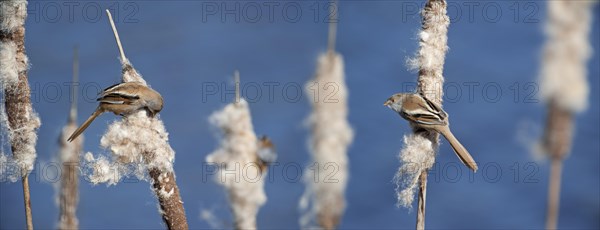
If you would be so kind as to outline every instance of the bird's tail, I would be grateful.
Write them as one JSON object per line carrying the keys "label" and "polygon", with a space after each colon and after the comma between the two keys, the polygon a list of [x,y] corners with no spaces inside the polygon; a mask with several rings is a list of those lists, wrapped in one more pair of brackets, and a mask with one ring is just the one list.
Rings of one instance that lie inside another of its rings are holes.
{"label": "bird's tail", "polygon": [[74,131],[74,132],[68,139],[69,142],[73,141],[76,138],[91,124],[96,117],[103,113],[103,112],[99,107],[78,129]]}
{"label": "bird's tail", "polygon": [[456,154],[464,164],[472,170],[476,172],[478,168],[477,164],[476,163],[465,147],[460,143],[452,133],[449,128],[448,126],[445,126],[439,130],[442,135],[446,138],[455,152]]}

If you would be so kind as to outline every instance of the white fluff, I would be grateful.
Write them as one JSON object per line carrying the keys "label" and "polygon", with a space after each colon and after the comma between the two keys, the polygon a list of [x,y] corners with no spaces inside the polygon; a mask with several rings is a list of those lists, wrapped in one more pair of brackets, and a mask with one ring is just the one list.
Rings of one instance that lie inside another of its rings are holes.
{"label": "white fluff", "polygon": [[419,175],[433,166],[437,150],[430,140],[420,135],[409,134],[404,136],[404,146],[399,155],[401,166],[398,170],[394,178],[396,184],[397,200],[397,204],[411,209],[415,191],[418,187],[419,180]]}
{"label": "white fluff", "polygon": [[206,162],[215,164],[219,167],[214,181],[220,184],[227,190],[231,207],[235,220],[236,229],[256,229],[256,217],[260,207],[266,202],[266,196],[264,190],[264,172],[260,172],[256,166],[257,154],[258,149],[256,136],[254,132],[249,108],[247,102],[242,98],[237,104],[231,103],[221,110],[214,113],[209,117],[209,122],[214,126],[221,130],[222,136],[219,146],[219,148],[206,157]]}
{"label": "white fluff", "polygon": [[35,145],[37,141],[37,135],[36,131],[41,124],[39,117],[33,110],[29,104],[27,114],[29,118],[29,122],[23,127],[19,129],[11,129],[9,126],[9,138],[15,150],[13,154],[15,161],[20,167],[23,171],[23,174],[28,173],[33,170],[34,165],[36,157],[36,152]]}
{"label": "white fluff", "polygon": [[[307,170],[304,179],[306,188],[299,205],[303,213],[300,220],[301,227],[306,228],[319,222],[323,225],[335,227],[342,216],[346,206],[345,191],[348,179],[348,159],[347,154],[348,148],[353,138],[353,131],[348,121],[348,90],[345,82],[343,57],[339,54],[335,53],[323,53],[318,59],[318,65],[314,79],[308,82],[306,86],[307,95],[314,95],[314,91],[318,90],[318,98],[310,98],[313,111],[307,121],[312,134],[309,141],[309,147],[312,159],[311,166],[318,163],[318,169]],[[315,182],[315,170],[318,170],[318,177]],[[335,94],[330,97],[335,87]]]}
{"label": "white fluff", "polygon": [[[425,7],[421,13],[423,18],[422,29],[419,35],[420,40],[419,47],[416,57],[408,60],[409,69],[410,68],[419,70],[418,86],[418,92],[423,94],[429,99],[441,105],[442,104],[443,88],[444,79],[443,74],[443,68],[445,60],[445,56],[448,49],[447,42],[447,34],[450,21],[446,13],[446,1],[428,1]],[[435,158],[439,143],[439,135],[436,134],[429,137],[415,134],[409,134],[404,136],[404,145],[399,155],[401,166],[395,176],[398,204],[411,209],[414,198],[414,194],[419,184],[419,175],[424,171],[428,171],[435,161]]]}
{"label": "white fluff", "polygon": [[105,156],[101,155],[94,157],[92,153],[88,152],[84,155],[82,164],[83,174],[88,182],[94,184],[105,183],[108,185],[116,185],[124,175],[127,175],[127,171],[121,167],[118,163],[111,163]]}
{"label": "white fluff", "polygon": [[[8,127],[8,132],[9,140],[14,150],[13,155],[14,161],[21,169],[23,176],[33,170],[36,154],[35,146],[37,141],[36,129],[41,125],[39,117],[33,110],[31,104],[23,105],[24,113],[20,119],[20,127],[11,127],[8,122],[2,121],[2,126]],[[14,41],[2,41],[0,44],[0,82],[2,91],[18,94],[15,90],[18,90],[19,74],[26,71],[28,67],[28,60],[24,53],[19,53],[17,45]],[[7,1],[0,1],[0,12],[2,12],[0,19],[0,30],[7,33],[11,33],[23,27],[27,13],[27,2],[20,0],[11,0]]]}
{"label": "white fluff", "polygon": [[0,83],[4,87],[17,85],[16,84],[18,81],[18,71],[19,71],[18,67],[19,65],[16,59],[17,46],[14,42],[10,41],[0,41]]}
{"label": "white fluff", "polygon": [[426,4],[432,8],[426,8],[421,12],[423,19],[422,29],[419,33],[419,49],[415,57],[408,60],[407,64],[410,69],[419,70],[424,73],[420,75],[418,81],[420,91],[426,95],[430,99],[439,104],[442,102],[444,77],[443,76],[443,68],[445,60],[445,56],[448,49],[447,42],[447,33],[450,22],[449,18],[446,13],[446,2],[430,2]]}
{"label": "white fluff", "polygon": [[200,219],[204,221],[213,229],[225,229],[220,219],[219,220],[213,212],[213,211],[206,209],[202,209],[200,212]]}
{"label": "white fluff", "polygon": [[548,12],[546,28],[547,41],[544,48],[544,53],[542,67],[539,80],[540,82],[540,94],[542,99],[546,101],[555,100],[558,106],[572,112],[580,112],[585,110],[588,106],[589,86],[587,80],[587,70],[586,66],[592,51],[589,39],[592,23],[592,13],[594,1],[548,1]]}
{"label": "white fluff", "polygon": [[[168,142],[168,135],[161,120],[157,117],[153,118],[148,118],[145,111],[139,111],[138,113],[132,114],[110,124],[108,130],[101,139],[101,146],[112,152],[112,160],[109,161],[106,157],[100,156],[95,159],[91,153],[87,153],[85,158],[86,166],[91,169],[86,175],[93,184],[106,183],[110,185],[116,184],[123,176],[134,175],[139,179],[147,180],[146,171],[151,168],[156,168],[164,172],[172,172],[175,152],[171,148]],[[171,193],[167,190],[165,194]]]}
{"label": "white fluff", "polygon": [[69,123],[63,127],[60,137],[59,144],[60,144],[59,159],[61,163],[70,162],[75,159],[79,160],[79,156],[83,143],[84,138],[82,134],[77,138],[71,142],[67,141],[68,137],[77,129],[77,125],[74,123]]}
{"label": "white fluff", "polygon": [[123,82],[140,82],[144,84],[145,85],[147,85],[147,83],[143,78],[139,72],[135,69],[128,59],[124,59],[126,60],[121,60],[122,68],[124,70],[122,74],[122,78]]}
{"label": "white fluff", "polygon": [[101,140],[101,146],[110,150],[120,163],[136,163],[145,164],[146,167],[159,169],[163,172],[173,172],[172,166],[175,154],[168,142],[168,134],[165,129],[163,123],[158,117],[152,118],[147,117],[146,111],[142,110],[136,113],[126,116],[121,121],[116,121],[109,125],[108,129]]}
{"label": "white fluff", "polygon": [[[0,27],[2,31],[9,33],[13,32],[24,24],[25,20],[27,16],[27,1],[23,0],[2,0],[0,3],[0,14],[3,15],[0,19]],[[4,16],[4,15],[8,15],[9,16]]]}

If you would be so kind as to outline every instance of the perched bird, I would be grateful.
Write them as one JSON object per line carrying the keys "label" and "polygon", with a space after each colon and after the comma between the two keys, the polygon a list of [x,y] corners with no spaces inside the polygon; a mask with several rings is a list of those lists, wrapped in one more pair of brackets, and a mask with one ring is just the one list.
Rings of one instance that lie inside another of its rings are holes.
{"label": "perched bird", "polygon": [[125,83],[119,83],[104,89],[97,100],[100,104],[92,115],[69,137],[68,141],[70,142],[79,136],[91,123],[96,117],[105,112],[111,112],[117,115],[123,116],[145,109],[150,117],[153,117],[163,109],[163,98],[159,93],[143,84],[138,82],[127,82]]}
{"label": "perched bird", "polygon": [[430,131],[434,131],[441,134],[446,138],[457,155],[464,164],[474,171],[478,169],[477,165],[472,157],[466,149],[455,137],[450,130],[447,113],[438,105],[419,94],[413,93],[398,93],[389,98],[384,104],[386,106],[398,113],[402,117],[410,122],[416,127]]}
{"label": "perched bird", "polygon": [[259,165],[261,172],[265,172],[266,168],[272,163],[276,161],[277,156],[274,145],[270,139],[266,136],[262,136],[258,141],[257,146],[258,144],[257,159],[257,164]]}

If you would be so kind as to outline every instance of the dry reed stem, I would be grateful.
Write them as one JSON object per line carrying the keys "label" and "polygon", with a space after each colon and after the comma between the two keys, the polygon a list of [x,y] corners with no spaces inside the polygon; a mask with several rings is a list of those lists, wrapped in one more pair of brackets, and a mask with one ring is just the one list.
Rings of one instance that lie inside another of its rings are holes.
{"label": "dry reed stem", "polygon": [[80,155],[83,149],[83,134],[71,142],[67,142],[68,136],[77,129],[77,90],[79,66],[78,57],[78,50],[76,47],[74,51],[73,74],[73,89],[72,87],[73,96],[67,125],[63,129],[59,140],[60,150],[59,159],[63,168],[63,173],[61,173],[61,181],[58,199],[60,211],[58,229],[78,229],[78,220],[76,213],[79,197],[78,185],[79,171],[78,167]]}
{"label": "dry reed stem", "polygon": [[335,50],[335,46],[337,34],[337,26],[338,20],[336,16],[339,14],[339,5],[337,0],[332,1],[334,2],[330,2],[330,4],[334,4],[329,6],[330,12],[329,11],[330,18],[329,18],[328,39],[328,51],[331,55]]}
{"label": "dry reed stem", "polygon": [[24,197],[24,201],[26,216],[26,221],[27,229],[29,230],[33,230],[32,213],[31,205],[30,190],[28,176],[30,174],[26,174],[28,175],[23,176],[22,180]]}
{"label": "dry reed stem", "polygon": [[[438,104],[442,106],[443,86],[444,79],[443,74],[443,67],[447,50],[447,32],[449,24],[449,18],[446,13],[446,9],[447,5],[445,0],[428,0],[422,11],[422,26],[419,36],[420,40],[419,45],[419,49],[415,58],[408,61],[410,68],[418,69],[418,85],[417,92]],[[404,146],[400,154],[400,159],[403,164],[398,171],[395,177],[397,184],[398,203],[406,207],[410,207],[414,198],[414,192],[419,184],[419,201],[416,225],[417,229],[424,229],[425,225],[427,174],[435,161],[435,156],[438,150],[439,144],[439,134],[413,126],[413,134],[405,135],[404,140]],[[405,188],[400,189],[401,185]]]}
{"label": "dry reed stem", "polygon": [[[418,84],[418,92],[438,104],[442,106],[443,86],[444,79],[443,76],[443,68],[445,57],[447,50],[447,32],[449,24],[449,19],[446,13],[446,9],[447,5],[445,0],[429,0],[425,6],[422,13],[423,17],[419,55],[420,57],[420,64]],[[425,229],[426,196],[427,180],[427,174],[431,166],[428,166],[420,175],[419,209],[417,215],[417,229]],[[418,134],[428,138],[431,142],[434,153],[438,151],[439,143],[439,134],[437,133],[414,129],[415,134]]]}
{"label": "dry reed stem", "polygon": [[[332,50],[319,56],[315,77],[307,83],[306,90],[309,94],[313,89],[319,91],[319,95],[311,101],[313,111],[307,121],[310,129],[311,135],[309,141],[309,148],[315,172],[318,172],[318,177],[309,169],[305,175],[304,181],[307,187],[299,206],[305,211],[301,219],[301,226],[308,227],[314,221],[324,229],[335,229],[341,221],[346,205],[345,192],[348,180],[348,160],[347,151],[354,137],[354,133],[348,121],[348,91],[345,81],[344,64],[342,55]],[[330,90],[335,86],[337,93],[332,102],[326,97],[328,91],[322,90]],[[332,171],[336,172],[334,177],[326,177]]]}
{"label": "dry reed stem", "polygon": [[220,131],[221,140],[218,148],[206,157],[206,162],[217,165],[217,173],[214,180],[224,187],[227,192],[231,210],[234,217],[234,229],[257,229],[256,219],[259,209],[268,200],[264,191],[265,175],[267,171],[268,164],[272,163],[276,157],[274,146],[268,138],[258,139],[253,129],[252,119],[248,103],[241,96],[239,71],[235,71],[234,76],[236,92],[234,102],[227,105],[221,110],[214,112],[209,118],[209,122]]}
{"label": "dry reed stem", "polygon": [[546,229],[557,229],[560,199],[560,190],[562,166],[564,159],[570,150],[571,146],[574,124],[573,113],[561,107],[553,101],[548,104],[548,115],[544,137],[544,146],[545,150],[550,157],[551,163],[548,192],[548,198],[546,222]]}
{"label": "dry reed stem", "polygon": [[220,130],[221,136],[219,147],[206,157],[206,162],[217,165],[217,171],[215,175],[215,181],[224,187],[228,194],[230,205],[234,218],[234,225],[235,229],[257,229],[256,218],[260,207],[266,202],[267,198],[264,191],[264,186],[266,167],[261,167],[260,157],[258,154],[261,149],[260,143],[255,134],[253,128],[251,115],[248,104],[244,99],[240,99],[238,102],[230,103],[221,110],[215,112],[209,117],[209,121],[212,125]]}
{"label": "dry reed stem", "polygon": [[421,218],[417,218],[416,227],[417,230],[421,230],[425,229],[425,222],[426,202],[426,197],[427,181],[428,171],[423,171],[419,177],[420,183],[419,197],[418,210],[417,216],[421,216]]}
{"label": "dry reed stem", "polygon": [[563,161],[557,158],[553,158],[551,161],[550,180],[548,190],[548,203],[546,225],[546,229],[557,229],[560,199],[560,190],[562,167]]}
{"label": "dry reed stem", "polygon": [[82,151],[83,137],[81,136],[72,142],[68,142],[66,138],[77,129],[76,118],[70,117],[69,122],[63,129],[60,139],[60,153],[59,157],[63,170],[61,174],[61,180],[58,199],[60,211],[58,229],[78,229],[78,219],[76,215],[77,206],[79,199],[78,182],[79,174],[79,158]]}
{"label": "dry reed stem", "polygon": [[235,91],[235,99],[234,103],[239,103],[241,98],[240,87],[240,76],[239,71],[236,70],[234,73],[234,77]]}
{"label": "dry reed stem", "polygon": [[[182,200],[175,179],[175,174],[172,167],[175,152],[173,151],[168,142],[168,135],[161,120],[158,117],[152,118],[145,116],[145,110],[125,117],[122,121],[111,124],[108,131],[103,137],[101,141],[102,145],[110,149],[122,162],[131,162],[141,155],[143,163],[151,179],[151,183],[160,205],[160,213],[168,229],[188,229],[187,218],[186,218]],[[125,56],[118,34],[117,30],[109,10],[106,10],[119,50],[121,58],[123,82],[137,81],[146,84],[146,82]]]}
{"label": "dry reed stem", "polygon": [[29,65],[25,50],[25,29],[24,24],[27,14],[27,1],[21,0],[6,0],[0,2],[0,78],[4,91],[5,107],[8,124],[7,123],[13,157],[19,166],[21,171],[27,229],[33,229],[31,204],[29,182],[28,177],[29,173],[33,168],[36,156],[35,146],[37,141],[37,134],[36,132],[40,125],[40,119],[33,110],[30,99],[30,90],[27,77]]}
{"label": "dry reed stem", "polygon": [[[316,224],[323,229],[335,229],[340,223],[346,207],[345,192],[348,180],[348,159],[347,152],[354,136],[354,133],[348,121],[348,91],[345,80],[344,63],[342,55],[335,52],[335,47],[339,9],[338,1],[333,1],[329,7],[330,11],[327,46],[327,52],[319,56],[315,77],[307,83],[305,89],[308,94],[314,95],[311,101],[313,111],[307,121],[310,128],[311,134],[309,141],[309,147],[313,164],[311,164],[317,174],[308,173],[304,175],[304,181],[306,185],[306,189],[300,201],[300,207],[303,213],[300,219],[301,228],[310,228],[312,224]],[[334,98],[325,97],[332,89],[337,91]],[[325,177],[332,169],[336,172],[333,178]]]}
{"label": "dry reed stem", "polygon": [[168,229],[174,230],[175,229],[188,229],[188,226],[185,212],[178,187],[176,183],[174,172],[166,172],[157,168],[149,168],[149,174],[152,179],[152,186],[154,191],[158,198],[162,217]]}
{"label": "dry reed stem", "polygon": [[543,63],[540,76],[540,90],[541,96],[548,104],[548,115],[544,135],[542,141],[542,148],[551,161],[551,171],[549,180],[546,225],[546,229],[557,229],[559,211],[562,162],[567,156],[571,150],[575,124],[574,115],[585,110],[588,106],[589,84],[587,80],[587,62],[591,56],[591,47],[589,39],[592,21],[592,7],[597,1],[549,1],[546,28],[547,41],[544,48]]}

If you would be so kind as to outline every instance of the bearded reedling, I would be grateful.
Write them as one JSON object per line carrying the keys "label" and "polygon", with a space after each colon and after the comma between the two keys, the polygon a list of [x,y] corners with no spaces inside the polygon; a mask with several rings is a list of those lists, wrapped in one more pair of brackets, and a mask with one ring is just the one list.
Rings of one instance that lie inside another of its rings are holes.
{"label": "bearded reedling", "polygon": [[434,131],[441,134],[446,138],[457,155],[463,163],[473,171],[477,171],[478,168],[476,163],[465,147],[457,140],[450,130],[449,126],[448,115],[440,106],[427,99],[427,98],[415,93],[396,93],[383,104],[398,113],[402,117],[410,122],[413,126],[430,131]]}

